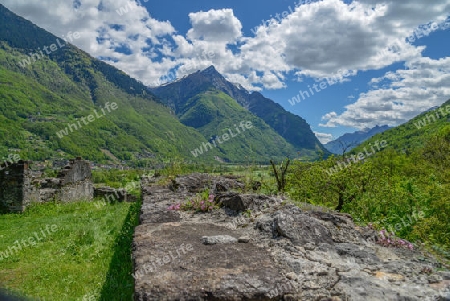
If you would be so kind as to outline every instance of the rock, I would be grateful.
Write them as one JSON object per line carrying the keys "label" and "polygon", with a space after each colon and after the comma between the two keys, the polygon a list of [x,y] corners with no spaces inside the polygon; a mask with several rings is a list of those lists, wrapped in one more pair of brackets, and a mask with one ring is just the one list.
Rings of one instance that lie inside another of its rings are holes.
{"label": "rock", "polygon": [[239,237],[238,240],[239,243],[248,243],[250,240],[250,238],[246,236],[241,236],[243,237]]}
{"label": "rock", "polygon": [[203,243],[203,244],[207,245],[222,244],[234,243],[238,241],[237,239],[231,236],[227,235],[219,235],[215,236],[203,236],[201,239]]}
{"label": "rock", "polygon": [[224,184],[220,183],[216,183],[215,190],[216,193],[219,193],[227,191],[228,189]]}
{"label": "rock", "polygon": [[379,271],[375,273],[375,277],[381,280],[396,281],[403,281],[405,280],[404,276],[397,274],[387,273]]}
{"label": "rock", "polygon": [[442,281],[443,280],[442,277],[436,274],[435,274],[428,276],[428,282],[431,284],[438,283]]}
{"label": "rock", "polygon": [[281,199],[277,199],[273,197],[255,194],[224,193],[226,194],[218,195],[217,199],[223,206],[238,212],[248,210],[252,210],[257,212],[261,212],[265,209],[279,205],[282,201]]}
{"label": "rock", "polygon": [[436,273],[441,276],[443,280],[450,280],[450,272],[446,271],[440,271]]}
{"label": "rock", "polygon": [[[450,272],[446,270],[430,274],[422,271],[435,270],[441,267],[435,259],[423,255],[419,251],[378,246],[370,238],[375,235],[371,229],[356,227],[349,215],[318,210],[304,211],[278,197],[232,192],[235,179],[195,174],[176,178],[175,182],[166,187],[159,186],[154,183],[144,182],[142,188],[141,224],[136,227],[133,243],[133,256],[135,272],[135,301],[162,300],[318,300],[365,300],[369,301],[382,300],[444,300],[450,291]],[[166,210],[169,205],[192,197],[206,187],[217,191],[216,201],[220,201],[224,207],[205,213]],[[250,210],[248,215],[240,212]]]}
{"label": "rock", "polygon": [[[228,229],[211,224],[200,225],[192,224],[166,223],[156,227],[152,224],[141,225],[136,228],[133,246],[133,256],[135,264],[135,301],[161,300],[270,300],[269,294],[274,294],[274,298],[279,300],[284,294],[296,292],[292,287],[284,285],[285,279],[282,275],[282,269],[273,259],[268,251],[252,244],[225,244],[203,245],[201,237],[227,236]],[[147,263],[157,267],[148,273],[140,272]],[[167,264],[152,264],[152,262],[164,262],[165,257]]]}
{"label": "rock", "polygon": [[291,207],[279,211],[275,216],[273,226],[276,233],[281,236],[289,238],[294,244],[300,246],[309,243],[319,244],[320,243],[333,243],[330,233],[326,227],[325,227],[315,219],[303,213],[297,207]]}
{"label": "rock", "polygon": [[218,202],[224,206],[230,209],[237,211],[242,211],[246,210],[246,207],[241,197],[238,193],[226,193],[228,194],[221,195],[217,197]]}
{"label": "rock", "polygon": [[342,256],[354,258],[358,263],[373,264],[379,263],[379,259],[375,254],[373,251],[371,251],[364,249],[361,245],[361,247],[357,245],[350,243],[341,243],[335,245],[337,253]]}
{"label": "rock", "polygon": [[287,273],[286,276],[289,280],[296,280],[298,279],[297,275],[293,272],[289,272],[291,273]]}

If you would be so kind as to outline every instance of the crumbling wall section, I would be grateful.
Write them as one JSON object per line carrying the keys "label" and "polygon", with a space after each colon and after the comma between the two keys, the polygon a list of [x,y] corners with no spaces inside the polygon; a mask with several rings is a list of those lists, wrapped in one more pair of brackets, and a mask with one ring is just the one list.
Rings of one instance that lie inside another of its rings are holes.
{"label": "crumbling wall section", "polygon": [[57,178],[53,178],[37,179],[32,176],[32,172],[30,168],[31,161],[20,161],[16,163],[8,165],[2,165],[0,168],[0,212],[22,212],[32,203],[42,203],[57,200],[68,202],[84,199],[91,200],[94,195],[94,186],[92,180],[92,174],[89,162],[79,157],[71,161],[59,173]]}
{"label": "crumbling wall section", "polygon": [[91,200],[94,195],[94,186],[92,180],[92,174],[89,162],[79,157],[73,160],[70,160],[69,164],[62,169],[58,174],[58,178],[60,181],[60,194],[59,199],[64,202],[69,202],[77,200],[84,199]]}
{"label": "crumbling wall section", "polygon": [[33,181],[29,167],[30,162],[21,160],[16,163],[11,164],[7,166],[3,164],[0,169],[0,211],[7,212],[22,212],[30,203],[39,200],[39,195],[38,188],[33,185]]}

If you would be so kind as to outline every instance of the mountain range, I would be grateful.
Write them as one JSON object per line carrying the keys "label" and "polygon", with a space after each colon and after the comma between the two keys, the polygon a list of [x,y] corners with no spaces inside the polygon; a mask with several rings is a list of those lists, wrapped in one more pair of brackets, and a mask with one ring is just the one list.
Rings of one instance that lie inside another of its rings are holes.
{"label": "mountain range", "polygon": [[[19,152],[23,159],[40,160],[67,158],[77,156],[98,162],[124,162],[138,164],[171,159],[176,157],[196,162],[249,162],[267,162],[271,159],[302,157],[313,160],[320,153],[329,154],[317,139],[304,119],[286,111],[279,105],[257,92],[251,93],[227,81],[213,66],[167,85],[151,89],[112,66],[103,62],[13,13],[0,4],[0,103],[0,155],[6,156],[12,152]],[[241,124],[252,126],[243,132]],[[113,106],[115,110],[104,110]]]}
{"label": "mountain range", "polygon": [[383,140],[390,146],[388,147],[404,153],[410,153],[421,149],[429,143],[433,137],[446,136],[446,132],[450,125],[450,99],[438,107],[434,107],[420,114],[407,122],[403,124],[380,133],[376,134],[362,143],[351,151],[353,153],[362,151],[365,148],[369,149],[373,145]]}
{"label": "mountain range", "polygon": [[[252,135],[256,140],[252,142],[260,148],[264,145],[268,146],[269,150],[282,149],[287,155],[296,156],[295,152],[300,152],[303,156],[314,157],[317,150],[327,153],[312,131],[310,127],[304,119],[285,110],[278,104],[257,92],[251,93],[238,85],[229,82],[212,66],[204,69],[172,83],[151,89],[166,105],[172,108],[183,124],[196,128],[207,138],[218,134],[217,130],[225,131],[229,127],[243,120],[252,119],[257,128],[268,131]],[[247,144],[251,145],[247,139]]]}
{"label": "mountain range", "polygon": [[387,125],[381,126],[378,125],[370,129],[367,129],[351,133],[347,133],[336,139],[325,144],[324,145],[325,148],[332,153],[342,155],[343,152],[346,152],[351,150],[376,134],[383,132],[391,128]]}

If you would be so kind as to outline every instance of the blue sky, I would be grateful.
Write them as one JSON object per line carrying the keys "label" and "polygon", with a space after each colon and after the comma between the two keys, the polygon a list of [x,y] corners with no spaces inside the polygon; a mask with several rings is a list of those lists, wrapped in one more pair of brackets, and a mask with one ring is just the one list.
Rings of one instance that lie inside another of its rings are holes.
{"label": "blue sky", "polygon": [[71,31],[80,33],[81,38],[73,41],[75,45],[91,54],[112,64],[148,85],[154,85],[186,75],[213,64],[229,80],[240,84],[250,90],[255,90],[279,103],[286,109],[305,118],[321,141],[325,142],[344,133],[384,124],[393,126],[403,123],[423,111],[440,104],[450,98],[450,0],[436,0],[431,4],[422,0],[399,1],[395,0],[374,1],[310,0],[239,0],[164,0],[73,0],[0,0],[8,8],[58,36],[66,35]]}

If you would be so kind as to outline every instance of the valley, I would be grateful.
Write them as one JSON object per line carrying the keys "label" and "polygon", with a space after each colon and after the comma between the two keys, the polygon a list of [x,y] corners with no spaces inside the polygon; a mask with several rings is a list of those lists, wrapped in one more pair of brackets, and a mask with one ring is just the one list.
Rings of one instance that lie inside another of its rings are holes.
{"label": "valley", "polygon": [[[318,300],[322,301],[397,300],[446,300],[450,299],[450,118],[449,71],[444,49],[433,34],[449,35],[442,12],[450,8],[447,0],[434,4],[400,4],[389,1],[382,5],[336,0],[298,2],[277,20],[270,15],[283,8],[279,3],[255,3],[213,4],[139,1],[100,2],[94,6],[86,1],[61,2],[47,11],[49,0],[42,1],[42,17],[20,3],[4,0],[0,4],[0,244],[0,300],[72,300],[76,301],[113,300]],[[264,17],[262,25],[248,28],[253,13]],[[399,36],[413,31],[424,46]],[[417,14],[409,19],[400,17],[412,10]],[[382,43],[396,40],[396,49]],[[422,37],[414,26],[428,31]],[[312,27],[306,20],[321,20]],[[385,28],[376,22],[389,19]]]}

